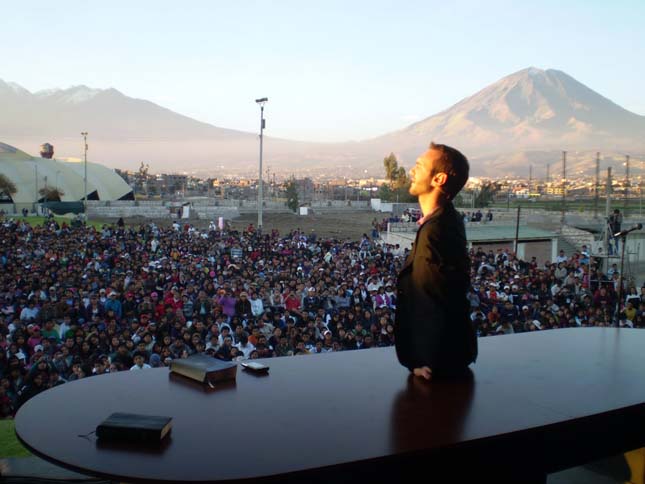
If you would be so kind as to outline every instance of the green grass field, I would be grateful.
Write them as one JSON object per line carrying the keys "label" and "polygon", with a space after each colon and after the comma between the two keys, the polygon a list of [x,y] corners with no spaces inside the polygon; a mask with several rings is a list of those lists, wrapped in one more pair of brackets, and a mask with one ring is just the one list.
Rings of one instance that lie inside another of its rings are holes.
{"label": "green grass field", "polygon": [[15,428],[14,420],[0,420],[0,458],[15,457],[25,457],[31,455],[21,444],[16,437],[14,428]]}

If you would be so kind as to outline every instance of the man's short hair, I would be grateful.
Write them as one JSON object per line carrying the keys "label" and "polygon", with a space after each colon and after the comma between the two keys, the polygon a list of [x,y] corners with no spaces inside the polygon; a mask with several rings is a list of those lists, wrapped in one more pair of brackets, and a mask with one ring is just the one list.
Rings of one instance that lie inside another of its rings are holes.
{"label": "man's short hair", "polygon": [[428,149],[440,151],[441,156],[436,162],[433,168],[432,176],[438,173],[446,173],[448,178],[443,188],[443,190],[451,201],[455,197],[467,182],[469,175],[469,164],[467,158],[459,151],[449,146],[441,144],[436,144],[432,141]]}

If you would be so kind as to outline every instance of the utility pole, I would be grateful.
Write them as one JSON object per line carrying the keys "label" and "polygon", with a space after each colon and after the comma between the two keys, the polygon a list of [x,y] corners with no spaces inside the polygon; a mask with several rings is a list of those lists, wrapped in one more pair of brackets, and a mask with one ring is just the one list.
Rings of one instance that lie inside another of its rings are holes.
{"label": "utility pole", "polygon": [[562,209],[561,222],[563,226],[565,223],[566,201],[566,156],[567,152],[563,150],[562,155],[562,168],[563,172],[562,177]]}
{"label": "utility pole", "polygon": [[546,183],[548,184],[550,181],[550,163],[547,163],[546,168]]}
{"label": "utility pole", "polygon": [[257,229],[261,231],[263,223],[263,178],[262,173],[263,151],[263,131],[265,128],[265,120],[263,116],[264,109],[264,105],[268,102],[268,98],[264,97],[265,98],[256,99],[256,103],[260,106],[261,110],[260,122],[260,148],[259,165],[258,196],[258,216]]}
{"label": "utility pole", "polygon": [[[608,255],[607,247],[608,241],[610,236],[614,235],[610,233],[609,222],[609,218],[611,210],[612,177],[612,168],[608,166],[607,171],[607,177],[605,193],[606,195],[605,221],[604,223],[605,229],[603,233],[603,254]],[[609,267],[609,261],[607,258],[607,265],[605,269]]]}
{"label": "utility pole", "polygon": [[625,179],[624,196],[625,214],[626,216],[628,199],[630,188],[630,156],[626,154],[625,171]]}
{"label": "utility pole", "polygon": [[533,170],[532,164],[530,164],[529,167],[529,172],[528,191],[528,195],[530,199],[530,197],[532,184],[532,180]]}
{"label": "utility pole", "polygon": [[514,248],[514,253],[516,257],[519,245],[519,234],[520,214],[521,208],[518,204],[517,208],[516,223],[515,231]]}
{"label": "utility pole", "polygon": [[607,170],[607,174],[606,191],[605,189],[606,195],[606,212],[605,216],[608,218],[610,214],[611,208],[612,181],[612,168],[608,166]]}
{"label": "utility pole", "polygon": [[641,159],[641,173],[639,177],[638,178],[638,216],[641,217],[643,216],[643,162]]}
{"label": "utility pole", "polygon": [[34,213],[36,210],[36,205],[38,202],[38,166],[37,162],[34,163],[35,173],[35,196],[34,209]]}
{"label": "utility pole", "polygon": [[84,211],[87,218],[87,153],[88,149],[87,140],[88,132],[80,132],[84,139]]}
{"label": "utility pole", "polygon": [[266,173],[267,179],[269,183],[269,186],[267,190],[267,194],[269,199],[271,198],[271,183],[270,172],[270,168],[271,167],[267,166]]}
{"label": "utility pole", "polygon": [[598,210],[599,198],[600,176],[600,152],[596,152],[596,173],[594,193],[594,219],[598,219]]}

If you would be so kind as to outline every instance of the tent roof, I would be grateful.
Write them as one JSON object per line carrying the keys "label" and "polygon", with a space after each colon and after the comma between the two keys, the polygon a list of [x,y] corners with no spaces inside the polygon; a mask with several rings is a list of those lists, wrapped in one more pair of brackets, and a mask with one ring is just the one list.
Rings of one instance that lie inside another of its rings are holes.
{"label": "tent roof", "polygon": [[[17,191],[12,197],[14,203],[33,203],[36,198],[41,198],[36,192],[46,186],[56,187],[65,192],[60,201],[78,201],[84,199],[84,163],[36,157],[31,156],[7,144],[0,143],[0,173],[4,174],[16,185]],[[113,170],[97,163],[87,163],[87,187],[88,195],[96,191],[100,200],[118,200],[132,191],[129,185]]]}

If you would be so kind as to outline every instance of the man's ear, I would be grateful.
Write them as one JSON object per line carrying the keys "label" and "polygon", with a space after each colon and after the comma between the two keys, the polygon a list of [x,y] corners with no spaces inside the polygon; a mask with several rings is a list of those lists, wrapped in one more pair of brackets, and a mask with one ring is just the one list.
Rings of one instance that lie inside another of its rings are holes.
{"label": "man's ear", "polygon": [[448,176],[445,172],[442,172],[435,174],[432,180],[433,184],[439,187],[440,187],[446,184],[448,177]]}

